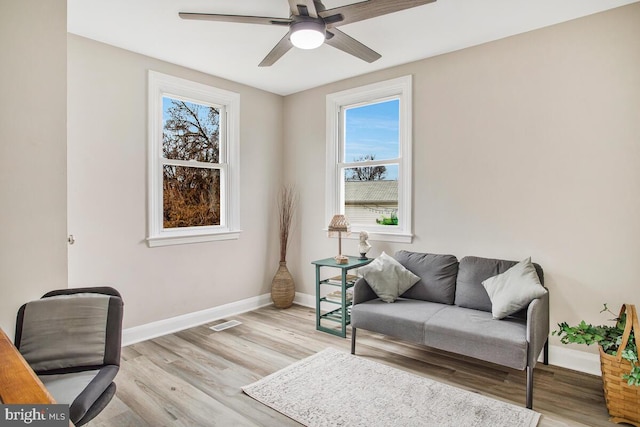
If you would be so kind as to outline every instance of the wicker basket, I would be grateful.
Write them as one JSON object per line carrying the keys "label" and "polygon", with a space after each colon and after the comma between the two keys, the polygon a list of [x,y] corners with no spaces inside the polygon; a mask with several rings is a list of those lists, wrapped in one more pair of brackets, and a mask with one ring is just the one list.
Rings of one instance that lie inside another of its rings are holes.
{"label": "wicker basket", "polygon": [[626,423],[640,427],[640,386],[631,386],[622,378],[623,374],[628,373],[631,369],[631,364],[622,358],[622,352],[626,347],[633,328],[637,348],[640,349],[640,329],[638,317],[635,306],[631,304],[624,304],[621,309],[620,316],[626,312],[627,318],[621,345],[616,356],[605,353],[601,346],[599,349],[605,399],[611,422]]}

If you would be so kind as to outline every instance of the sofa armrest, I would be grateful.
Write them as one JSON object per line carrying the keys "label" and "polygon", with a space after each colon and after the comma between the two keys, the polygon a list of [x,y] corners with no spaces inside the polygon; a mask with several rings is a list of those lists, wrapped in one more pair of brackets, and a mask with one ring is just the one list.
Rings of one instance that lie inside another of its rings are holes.
{"label": "sofa armrest", "polygon": [[377,294],[374,292],[364,278],[360,278],[354,283],[353,304],[354,305],[361,303],[378,298]]}
{"label": "sofa armrest", "polygon": [[528,344],[528,357],[527,366],[533,368],[548,338],[550,329],[549,318],[549,292],[539,298],[533,300],[529,305],[527,311],[527,317],[526,336]]}

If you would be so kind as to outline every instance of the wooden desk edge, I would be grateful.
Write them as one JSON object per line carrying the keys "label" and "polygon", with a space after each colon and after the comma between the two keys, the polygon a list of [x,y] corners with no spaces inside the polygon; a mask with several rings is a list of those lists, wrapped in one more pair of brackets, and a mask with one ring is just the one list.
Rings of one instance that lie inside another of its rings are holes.
{"label": "wooden desk edge", "polygon": [[0,401],[5,404],[54,404],[56,403],[53,397],[8,337],[4,331],[0,328]]}

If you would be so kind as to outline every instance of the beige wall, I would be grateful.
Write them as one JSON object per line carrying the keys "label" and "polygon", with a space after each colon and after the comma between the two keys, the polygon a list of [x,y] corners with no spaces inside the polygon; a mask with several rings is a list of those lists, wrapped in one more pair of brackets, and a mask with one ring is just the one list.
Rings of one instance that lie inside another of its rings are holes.
{"label": "beige wall", "polygon": [[[582,318],[603,322],[610,317],[597,315],[604,301],[617,308],[623,302],[640,304],[638,264],[640,257],[640,30],[640,4],[633,5],[475,47],[302,92],[285,98],[285,146],[286,180],[296,183],[303,193],[301,209],[302,222],[297,239],[302,241],[301,251],[292,253],[290,266],[301,292],[314,295],[314,273],[310,261],[336,254],[338,244],[324,234],[324,173],[315,172],[325,159],[325,96],[330,93],[399,76],[413,74],[414,240],[412,244],[373,242],[372,255],[404,249],[425,252],[483,256],[518,260],[531,256],[544,267],[551,296],[551,324],[564,320],[576,321]],[[357,240],[342,242],[347,253],[356,254]]]}
{"label": "beige wall", "polygon": [[13,339],[16,312],[23,303],[37,298],[50,289],[67,287],[66,212],[66,0],[22,0],[0,2],[0,137],[0,326]]}
{"label": "beige wall", "polygon": [[[123,294],[125,305],[125,329],[269,293],[271,279],[278,266],[278,253],[274,199],[282,179],[282,97],[76,36],[68,35],[69,119],[69,233],[75,234],[76,242],[69,250],[69,286],[113,285]],[[150,248],[146,246],[147,114],[147,73],[149,69],[240,93],[241,158],[241,227],[243,231],[239,240]]]}

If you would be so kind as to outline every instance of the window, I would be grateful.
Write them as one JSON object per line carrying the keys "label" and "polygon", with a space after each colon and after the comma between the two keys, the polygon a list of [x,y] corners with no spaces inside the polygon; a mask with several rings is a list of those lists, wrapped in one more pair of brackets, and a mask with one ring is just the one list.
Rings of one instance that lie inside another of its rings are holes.
{"label": "window", "polygon": [[328,95],[327,100],[327,166],[326,225],[335,213],[342,213],[350,220],[352,232],[369,231],[371,239],[399,242],[412,242],[411,201],[411,76],[391,80]]}
{"label": "window", "polygon": [[149,247],[219,240],[237,239],[239,235],[239,139],[239,95],[234,93],[160,73],[149,71],[149,226],[148,243]]}

